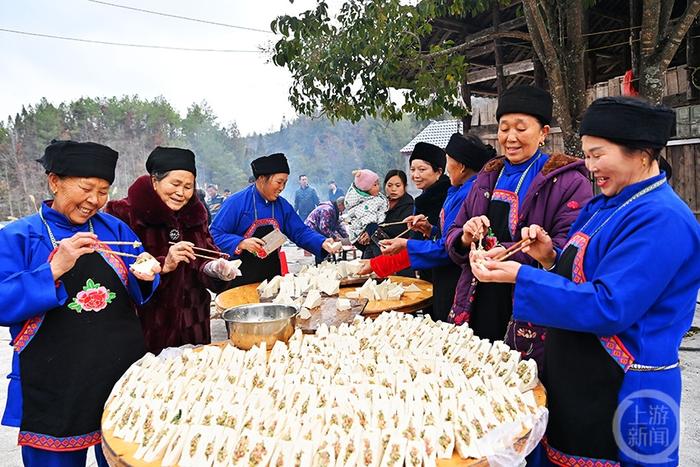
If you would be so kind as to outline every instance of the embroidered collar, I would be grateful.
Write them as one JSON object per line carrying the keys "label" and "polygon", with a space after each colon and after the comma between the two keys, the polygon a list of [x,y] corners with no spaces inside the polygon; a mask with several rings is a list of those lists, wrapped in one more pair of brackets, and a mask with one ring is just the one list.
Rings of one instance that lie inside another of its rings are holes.
{"label": "embroidered collar", "polygon": [[83,229],[86,231],[88,230],[88,223],[80,224],[73,224],[68,217],[52,208],[53,200],[47,200],[42,203],[41,210],[44,220],[50,224],[59,228],[59,229],[63,229],[77,231]]}
{"label": "embroidered collar", "polygon": [[627,186],[621,190],[621,192],[611,197],[601,194],[597,196],[592,200],[591,205],[599,205],[602,209],[614,208],[624,203],[638,192],[651,185],[665,178],[665,173],[662,173],[658,175]]}

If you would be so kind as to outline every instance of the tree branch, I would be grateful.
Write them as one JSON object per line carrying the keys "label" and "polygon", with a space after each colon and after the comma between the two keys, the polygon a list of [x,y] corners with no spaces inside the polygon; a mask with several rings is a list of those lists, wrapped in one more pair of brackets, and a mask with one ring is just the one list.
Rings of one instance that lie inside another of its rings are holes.
{"label": "tree branch", "polygon": [[528,41],[532,40],[530,34],[520,31],[501,31],[487,34],[479,34],[474,36],[471,40],[467,40],[461,44],[446,49],[431,53],[425,54],[419,57],[424,60],[429,61],[442,56],[451,55],[466,50],[481,43],[491,41],[497,38],[513,38]]}
{"label": "tree branch", "polygon": [[667,37],[670,26],[670,21],[674,4],[674,0],[661,0],[661,8],[659,18],[659,23],[661,31],[661,37]]}
{"label": "tree branch", "polygon": [[680,19],[670,31],[668,36],[664,40],[660,53],[660,63],[665,70],[672,59],[686,34],[700,12],[700,0],[689,0],[687,7]]}
{"label": "tree branch", "polygon": [[641,29],[640,38],[640,47],[641,55],[648,57],[654,54],[659,40],[659,35],[658,31],[659,27],[660,5],[658,0],[643,0]]}

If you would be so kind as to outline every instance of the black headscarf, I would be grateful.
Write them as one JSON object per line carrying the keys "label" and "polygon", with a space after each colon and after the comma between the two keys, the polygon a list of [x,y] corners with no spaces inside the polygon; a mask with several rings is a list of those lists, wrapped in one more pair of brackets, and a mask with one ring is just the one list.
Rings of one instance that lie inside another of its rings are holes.
{"label": "black headscarf", "polygon": [[409,163],[417,159],[425,161],[435,168],[440,168],[444,172],[446,164],[445,151],[436,145],[424,142],[418,142],[415,146],[409,159]]}
{"label": "black headscarf", "polygon": [[277,173],[284,173],[289,174],[290,172],[289,166],[286,158],[283,153],[275,153],[268,156],[259,157],[251,162],[251,166],[254,178],[264,175],[269,175]]}
{"label": "black headscarf", "polygon": [[496,117],[499,121],[502,115],[512,113],[518,113],[530,115],[538,119],[542,125],[550,125],[552,118],[552,109],[553,103],[551,95],[545,90],[533,86],[519,85],[506,90],[498,97],[498,104]]}
{"label": "black headscarf", "polygon": [[146,168],[149,174],[158,173],[165,173],[174,170],[185,170],[190,172],[196,176],[195,159],[195,155],[191,150],[174,147],[163,147],[157,146],[150,154],[146,162]]}
{"label": "black headscarf", "polygon": [[445,150],[447,155],[474,171],[479,172],[487,161],[495,157],[496,153],[495,149],[490,145],[485,144],[477,137],[473,135],[466,137],[459,133],[454,133],[451,137]]}
{"label": "black headscarf", "polygon": [[[587,109],[580,126],[579,134],[599,137],[620,145],[635,149],[660,149],[664,147],[670,138],[675,132],[676,116],[674,110],[662,105],[654,105],[642,99],[624,96],[598,98]],[[669,179],[673,176],[670,164],[661,156],[658,163]]]}
{"label": "black headscarf", "polygon": [[116,165],[118,157],[118,152],[104,145],[92,142],[79,142],[68,140],[52,140],[50,145],[46,147],[42,158],[37,160],[44,168],[47,174],[52,173],[63,176],[88,177],[96,177],[108,181],[110,185],[114,182]]}

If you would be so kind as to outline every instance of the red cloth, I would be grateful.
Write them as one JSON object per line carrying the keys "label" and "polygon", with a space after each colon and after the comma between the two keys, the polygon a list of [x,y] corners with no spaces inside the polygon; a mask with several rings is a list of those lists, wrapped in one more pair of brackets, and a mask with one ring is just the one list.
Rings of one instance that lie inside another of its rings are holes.
{"label": "red cloth", "polygon": [[622,85],[623,89],[622,91],[623,96],[638,96],[639,94],[636,88],[634,81],[634,76],[632,70],[628,70],[623,77]]}
{"label": "red cloth", "polygon": [[410,257],[406,248],[399,253],[394,255],[383,255],[370,259],[370,264],[373,271],[380,277],[386,277],[394,273],[402,270],[410,266]]}
{"label": "red cloth", "polygon": [[281,269],[281,275],[283,276],[289,273],[288,263],[287,262],[286,253],[280,249],[279,254],[280,263]]}

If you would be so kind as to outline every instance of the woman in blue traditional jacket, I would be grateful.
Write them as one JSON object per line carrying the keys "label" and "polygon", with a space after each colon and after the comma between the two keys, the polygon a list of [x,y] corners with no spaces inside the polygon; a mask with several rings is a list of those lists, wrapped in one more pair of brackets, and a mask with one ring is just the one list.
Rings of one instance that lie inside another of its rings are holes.
{"label": "woman in blue traditional jacket", "polygon": [[[159,268],[156,263],[149,273],[133,271],[130,266],[138,259],[152,258],[136,243],[138,239],[125,223],[99,211],[106,203],[118,156],[117,152],[103,145],[68,141],[55,141],[47,147],[41,161],[46,171],[53,200],[42,203],[38,213],[11,223],[0,232],[0,325],[9,326],[14,350],[7,402],[1,424],[20,427],[19,441],[25,466],[85,466],[87,449],[94,445],[99,465],[107,466],[100,448],[101,438],[100,423],[104,405],[113,386],[126,369],[144,353],[144,341],[133,303],[142,304],[148,299],[157,285]],[[121,256],[121,251],[134,256]]]}
{"label": "woman in blue traditional jacket", "polygon": [[281,273],[279,249],[268,255],[263,250],[264,242],[261,238],[276,230],[280,231],[300,247],[313,253],[318,258],[324,257],[327,253],[336,253],[340,248],[333,245],[334,240],[325,237],[306,226],[289,202],[280,196],[287,182],[290,171],[285,154],[278,153],[254,159],[251,164],[255,183],[227,198],[210,228],[213,239],[219,248],[233,257],[239,257],[242,261],[241,268],[241,277],[231,283],[235,285],[243,285],[268,280]]}
{"label": "woman in blue traditional jacket", "polygon": [[675,126],[675,113],[670,109],[627,97],[610,97],[596,100],[587,110],[580,128],[587,165],[602,193],[590,201],[580,213],[562,250],[552,248],[551,238],[538,226],[524,227],[522,235],[538,240],[526,251],[550,272],[511,261],[481,263],[480,255],[472,251],[472,271],[479,281],[515,283],[514,317],[548,326],[543,381],[547,390],[550,417],[543,445],[548,460],[557,465],[677,465],[681,384],[678,351],[682,338],[691,325],[700,279],[700,227],[690,210],[667,183],[671,168],[660,155]]}
{"label": "woman in blue traditional jacket", "polygon": [[[470,190],[476,175],[486,162],[496,155],[495,149],[489,145],[485,145],[477,136],[455,133],[451,137],[446,149],[446,167],[451,185],[439,216],[439,227],[438,234],[422,239],[411,239],[399,238],[380,241],[383,255],[371,259],[361,272],[368,273],[374,271],[382,278],[408,267],[421,270],[432,270],[433,286],[433,302],[430,314],[433,319],[445,321],[453,303],[456,285],[461,273],[461,268],[452,262],[445,248],[446,228],[453,223],[459,209]],[[412,221],[410,216],[407,220]]]}

